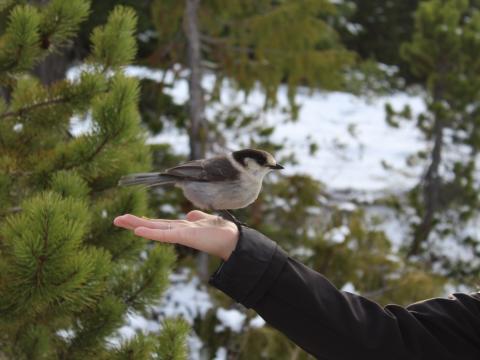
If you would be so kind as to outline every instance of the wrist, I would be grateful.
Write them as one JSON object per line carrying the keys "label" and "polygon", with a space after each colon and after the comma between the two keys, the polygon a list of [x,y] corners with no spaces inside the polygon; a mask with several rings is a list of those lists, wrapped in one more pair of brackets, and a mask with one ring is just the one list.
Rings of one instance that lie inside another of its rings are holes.
{"label": "wrist", "polygon": [[235,249],[239,239],[240,233],[240,228],[235,225],[236,226],[229,227],[228,231],[226,231],[226,233],[223,246],[221,257],[224,261],[227,261],[232,253]]}

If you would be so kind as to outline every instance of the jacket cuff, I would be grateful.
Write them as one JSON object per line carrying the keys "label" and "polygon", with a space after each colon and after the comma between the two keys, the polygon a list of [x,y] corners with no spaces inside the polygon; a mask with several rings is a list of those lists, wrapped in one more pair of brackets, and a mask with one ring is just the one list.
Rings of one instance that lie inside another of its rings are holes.
{"label": "jacket cuff", "polygon": [[287,259],[287,254],[274,242],[262,234],[248,227],[240,226],[239,239],[235,249],[232,253],[227,261],[222,263],[211,277],[209,283],[248,308],[252,307],[256,303],[262,298],[272,285],[277,278]]}

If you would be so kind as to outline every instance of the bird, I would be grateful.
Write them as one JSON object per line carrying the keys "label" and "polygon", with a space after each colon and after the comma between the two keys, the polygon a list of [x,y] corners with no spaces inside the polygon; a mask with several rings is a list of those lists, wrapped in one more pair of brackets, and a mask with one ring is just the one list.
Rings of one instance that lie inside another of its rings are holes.
{"label": "bird", "polygon": [[173,185],[182,189],[185,197],[195,206],[203,210],[212,211],[217,211],[223,216],[237,224],[241,224],[230,211],[247,207],[257,199],[261,190],[264,177],[271,171],[284,169],[268,151],[248,148],[209,158],[190,161],[177,165],[162,172],[138,173],[124,176],[118,181],[119,186],[142,185],[150,187]]}

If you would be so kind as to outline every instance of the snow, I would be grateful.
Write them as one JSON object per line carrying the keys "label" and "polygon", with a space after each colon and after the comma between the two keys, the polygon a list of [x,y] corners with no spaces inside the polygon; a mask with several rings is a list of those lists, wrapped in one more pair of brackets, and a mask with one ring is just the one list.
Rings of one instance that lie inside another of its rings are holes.
{"label": "snow", "polygon": [[[395,168],[404,168],[408,156],[423,148],[421,135],[412,122],[404,122],[399,129],[392,129],[385,121],[384,105],[389,102],[398,110],[408,103],[416,113],[423,107],[421,100],[401,94],[379,99],[369,103],[352,95],[343,93],[335,93],[323,94],[318,92],[310,96],[298,96],[301,107],[298,121],[286,123],[277,127],[274,137],[278,140],[285,140],[290,150],[294,150],[300,164],[292,168],[292,171],[309,173],[326,184],[331,189],[348,189],[364,191],[383,191],[389,189],[407,189],[417,181],[419,172],[412,172],[411,177],[395,176],[381,164],[386,163]],[[305,141],[309,134],[313,134],[313,140],[317,142],[319,149],[315,155],[310,155],[308,145]]]}
{"label": "snow", "polygon": [[313,256],[315,253],[312,249],[304,246],[298,246],[296,247],[290,251],[290,255],[294,257],[305,258],[307,258]]}
{"label": "snow", "polygon": [[348,212],[352,212],[356,210],[357,208],[357,207],[354,203],[350,202],[342,202],[337,205],[337,207],[340,211],[341,210]]}
{"label": "snow", "polygon": [[347,225],[342,225],[342,226],[335,228],[331,229],[327,232],[325,233],[324,237],[327,242],[329,242],[337,244],[343,243],[348,235],[350,234],[350,230]]}
{"label": "snow", "polygon": [[218,348],[216,353],[215,356],[214,360],[227,360],[227,352],[226,348],[222,347],[221,347],[219,348]]}
{"label": "snow", "polygon": [[13,130],[18,133],[22,131],[24,126],[23,125],[22,123],[17,123],[13,126]]}
{"label": "snow", "polygon": [[360,24],[356,23],[347,23],[346,26],[347,30],[352,34],[354,35],[358,34],[363,31],[364,31],[364,27]]}
{"label": "snow", "polygon": [[251,319],[249,323],[250,328],[258,328],[263,327],[266,323],[264,319],[261,316],[257,315],[257,316]]}
{"label": "snow", "polygon": [[160,211],[162,211],[164,213],[176,213],[176,209],[170,204],[165,203],[160,206]]}
{"label": "snow", "polygon": [[203,348],[203,343],[196,333],[193,331],[191,331],[187,338],[187,344],[189,352],[189,360],[201,360],[201,356],[200,355]]}
{"label": "snow", "polygon": [[151,333],[155,333],[161,330],[161,323],[155,319],[148,319],[142,315],[138,313],[127,313],[125,320],[124,325],[118,329],[117,334],[110,336],[107,340],[111,347],[117,347],[123,342],[133,338],[136,334],[140,332],[146,334]]}
{"label": "snow", "polygon": [[341,291],[343,291],[351,293],[356,293],[356,290],[354,286],[351,282],[347,282],[341,289]]}
{"label": "snow", "polygon": [[[413,219],[414,215],[410,208],[405,207],[406,214],[402,215],[390,208],[383,206],[377,206],[373,205],[368,207],[368,215],[371,220],[370,228],[375,229],[379,231],[383,231],[391,242],[393,251],[397,252],[400,248],[410,237],[410,232],[411,230],[408,225]],[[381,219],[381,221],[376,221],[376,219]]]}
{"label": "snow", "polygon": [[188,323],[193,324],[195,318],[200,317],[204,317],[208,310],[213,309],[213,303],[204,284],[203,286],[200,280],[196,275],[188,279],[190,273],[189,269],[183,268],[181,272],[170,276],[171,284],[167,289],[159,305],[154,307],[158,314],[167,317],[173,317],[182,316]]}
{"label": "snow", "polygon": [[246,315],[238,310],[234,309],[226,309],[219,307],[216,312],[217,319],[220,321],[220,324],[215,327],[215,331],[220,332],[229,329],[234,332],[241,332],[246,319]]}
{"label": "snow", "polygon": [[56,332],[56,334],[59,336],[65,339],[65,340],[69,340],[74,338],[75,334],[75,332],[71,329],[61,329]]}
{"label": "snow", "polygon": [[89,132],[92,128],[92,123],[91,114],[87,112],[87,116],[81,117],[77,115],[72,116],[70,120],[70,126],[69,130],[72,135],[76,137],[82,134]]}

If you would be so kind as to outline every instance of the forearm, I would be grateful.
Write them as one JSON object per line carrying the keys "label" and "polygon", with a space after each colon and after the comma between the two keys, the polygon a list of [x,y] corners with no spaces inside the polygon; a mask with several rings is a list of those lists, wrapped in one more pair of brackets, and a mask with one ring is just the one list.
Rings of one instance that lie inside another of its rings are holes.
{"label": "forearm", "polygon": [[[212,278],[211,283],[246,306],[255,309],[268,323],[281,331],[296,343],[310,353],[321,359],[350,359],[354,358],[383,359],[476,359],[480,353],[475,345],[463,340],[466,335],[461,333],[461,329],[455,329],[459,324],[454,319],[461,314],[480,327],[479,321],[480,301],[468,296],[468,311],[464,309],[466,304],[457,300],[436,299],[414,305],[409,309],[389,304],[385,309],[363,297],[339,291],[323,276],[291,258],[271,241],[253,230],[245,229],[231,257]],[[435,313],[440,307],[444,313]]]}
{"label": "forearm", "polygon": [[[308,352],[320,359],[352,359],[356,358],[374,360],[390,359],[388,360],[422,359],[420,347],[428,342],[435,350],[429,355],[435,355],[437,359],[447,359],[440,343],[426,333],[415,329],[421,329],[421,325],[403,308],[396,306],[384,309],[377,304],[362,297],[337,290],[326,278],[292,259],[288,259],[281,273],[269,291],[253,307],[268,323],[286,334],[289,338]],[[402,333],[402,328],[410,329],[406,333]]]}

